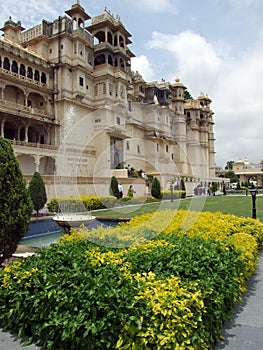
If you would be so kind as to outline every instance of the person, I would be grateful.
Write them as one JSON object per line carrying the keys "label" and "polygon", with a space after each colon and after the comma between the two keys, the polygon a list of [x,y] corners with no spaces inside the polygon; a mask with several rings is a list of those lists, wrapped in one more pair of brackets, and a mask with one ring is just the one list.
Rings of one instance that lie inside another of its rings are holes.
{"label": "person", "polygon": [[128,197],[133,198],[134,193],[136,193],[134,189],[133,190],[133,185],[130,185],[129,189],[128,190],[128,195],[127,193]]}
{"label": "person", "polygon": [[120,198],[123,198],[123,188],[122,184],[118,184],[118,188],[120,196]]}

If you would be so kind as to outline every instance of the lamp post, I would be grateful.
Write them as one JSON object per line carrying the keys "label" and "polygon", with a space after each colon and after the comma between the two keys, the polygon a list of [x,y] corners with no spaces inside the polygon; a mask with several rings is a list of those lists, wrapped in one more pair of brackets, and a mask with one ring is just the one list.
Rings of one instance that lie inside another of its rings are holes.
{"label": "lamp post", "polygon": [[250,191],[252,198],[252,218],[255,219],[256,219],[256,195],[257,189],[253,188],[255,189],[251,189]]}

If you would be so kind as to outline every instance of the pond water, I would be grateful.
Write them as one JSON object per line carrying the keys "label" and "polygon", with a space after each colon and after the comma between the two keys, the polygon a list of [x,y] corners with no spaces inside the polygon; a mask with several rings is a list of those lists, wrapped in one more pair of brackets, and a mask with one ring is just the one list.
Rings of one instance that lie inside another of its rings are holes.
{"label": "pond water", "polygon": [[[47,246],[58,241],[60,237],[64,235],[64,233],[59,226],[52,218],[48,218],[30,223],[29,231],[28,232],[19,243],[20,244],[24,245],[38,248]],[[118,224],[118,221],[94,220],[85,226],[89,229],[95,228],[101,226],[105,227],[110,226],[114,226]]]}

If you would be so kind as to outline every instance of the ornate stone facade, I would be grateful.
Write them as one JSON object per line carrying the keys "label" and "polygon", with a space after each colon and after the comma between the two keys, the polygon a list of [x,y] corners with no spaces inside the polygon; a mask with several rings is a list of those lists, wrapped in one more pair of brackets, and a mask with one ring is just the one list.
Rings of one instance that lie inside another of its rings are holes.
{"label": "ornate stone facade", "polygon": [[213,113],[210,107],[211,100],[203,93],[195,100],[186,98],[185,92],[186,88],[177,77],[173,83],[165,82],[146,82],[139,73],[131,71],[131,59],[134,55],[129,48],[131,35],[124,26],[118,16],[114,17],[106,8],[101,15],[91,18],[78,1],[62,16],[52,22],[45,21],[27,30],[22,27],[20,22],[15,23],[11,18],[4,23],[2,30],[4,34],[0,41],[0,113],[1,135],[11,140],[25,177],[29,179],[35,171],[39,171],[48,187],[48,196],[67,194],[108,194],[108,184],[112,175],[117,173],[128,185],[128,168],[139,170],[159,177],[164,188],[168,188],[170,183],[181,176],[192,181],[212,182],[215,176],[214,153]]}

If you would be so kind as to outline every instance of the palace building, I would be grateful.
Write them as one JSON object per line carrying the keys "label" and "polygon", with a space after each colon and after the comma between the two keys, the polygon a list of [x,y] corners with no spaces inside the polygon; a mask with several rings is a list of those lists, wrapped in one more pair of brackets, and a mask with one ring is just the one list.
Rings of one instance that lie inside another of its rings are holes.
{"label": "palace building", "polygon": [[108,195],[110,179],[115,174],[125,186],[136,180],[140,195],[144,192],[144,179],[129,179],[129,169],[139,170],[144,174],[152,174],[160,179],[163,188],[169,188],[170,184],[183,176],[187,183],[208,183],[215,180],[215,158],[213,112],[210,108],[211,100],[204,92],[196,99],[187,99],[186,87],[176,76],[174,82],[146,82],[138,72],[133,72],[131,68],[131,59],[135,56],[131,50],[131,35],[121,21],[119,16],[114,16],[106,9],[99,15],[91,18],[78,1],[71,8],[52,22],[44,20],[30,29],[24,29],[20,21],[15,23],[10,16],[1,29],[3,34],[0,40],[0,113],[1,135],[11,141],[25,178],[29,181],[36,170],[41,173],[47,187],[48,196],[87,194]]}

